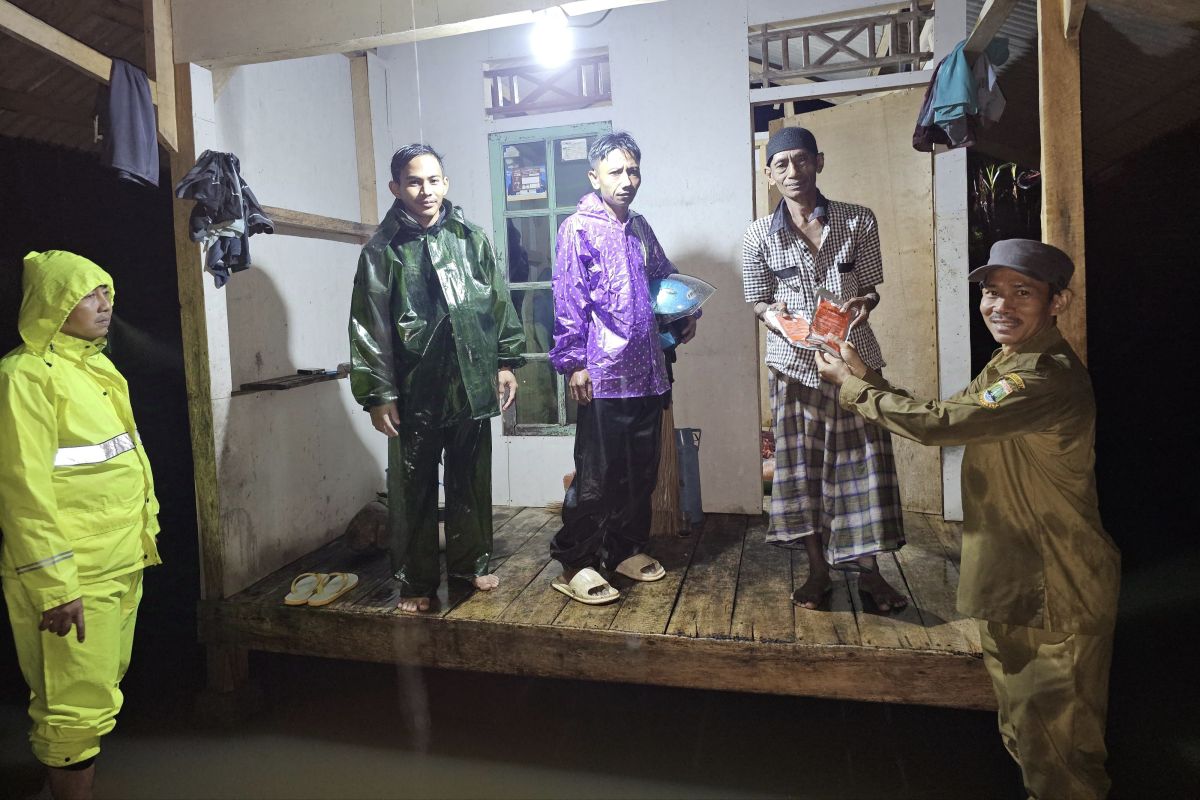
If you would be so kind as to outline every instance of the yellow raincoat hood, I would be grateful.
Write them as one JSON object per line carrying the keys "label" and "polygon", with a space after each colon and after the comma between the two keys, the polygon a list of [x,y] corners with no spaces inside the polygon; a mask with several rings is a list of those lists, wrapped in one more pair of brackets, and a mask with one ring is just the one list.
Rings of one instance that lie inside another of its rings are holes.
{"label": "yellow raincoat hood", "polygon": [[23,299],[18,318],[18,328],[23,341],[33,354],[43,355],[75,306],[98,286],[108,286],[110,303],[116,296],[112,278],[106,271],[88,259],[70,252],[53,250],[39,253],[35,251],[27,254],[24,259],[23,285]]}

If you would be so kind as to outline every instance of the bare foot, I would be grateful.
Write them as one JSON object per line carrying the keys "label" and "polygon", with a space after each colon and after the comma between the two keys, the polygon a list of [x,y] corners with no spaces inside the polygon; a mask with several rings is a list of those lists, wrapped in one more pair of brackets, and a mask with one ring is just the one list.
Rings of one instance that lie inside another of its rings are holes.
{"label": "bare foot", "polygon": [[431,604],[430,598],[426,597],[408,597],[401,599],[397,606],[398,609],[407,613],[420,613],[429,611]]}
{"label": "bare foot", "polygon": [[475,588],[481,591],[491,591],[497,588],[500,582],[498,577],[494,573],[475,577],[472,582]]}
{"label": "bare foot", "polygon": [[894,588],[877,572],[868,572],[860,575],[858,581],[860,597],[869,597],[873,602],[877,610],[883,613],[902,610],[909,604],[906,596]]}
{"label": "bare foot", "polygon": [[829,596],[832,590],[832,581],[827,570],[823,572],[810,572],[809,576],[803,585],[792,594],[792,601],[796,606],[811,610],[818,610]]}

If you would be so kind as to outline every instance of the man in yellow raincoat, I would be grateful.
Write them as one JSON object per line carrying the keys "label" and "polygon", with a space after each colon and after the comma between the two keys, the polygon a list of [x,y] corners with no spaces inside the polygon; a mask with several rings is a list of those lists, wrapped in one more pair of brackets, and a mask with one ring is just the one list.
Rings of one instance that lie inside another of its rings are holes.
{"label": "man in yellow raincoat", "polygon": [[25,256],[19,330],[24,343],[0,360],[0,573],[22,674],[30,687],[31,744],[36,757],[48,767],[50,788],[56,798],[89,798],[101,736],[112,730],[123,699],[119,684],[129,664],[136,613],[142,592],[142,568],[160,562],[156,546],[158,505],[149,464],[136,430],[126,381],[104,353],[115,293],[111,276],[93,262],[68,252],[50,251]]}

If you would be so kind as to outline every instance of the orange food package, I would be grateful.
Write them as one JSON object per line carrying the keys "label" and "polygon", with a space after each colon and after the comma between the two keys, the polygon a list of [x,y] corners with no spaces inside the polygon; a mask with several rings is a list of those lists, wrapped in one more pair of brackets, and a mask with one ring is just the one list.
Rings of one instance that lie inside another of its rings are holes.
{"label": "orange food package", "polygon": [[846,340],[856,316],[843,310],[835,297],[823,290],[819,290],[817,307],[813,317],[811,328],[805,340],[805,344],[810,347],[827,351],[834,355],[840,356],[840,344]]}
{"label": "orange food package", "polygon": [[772,310],[766,312],[766,316],[782,331],[787,339],[793,344],[802,346],[810,331],[809,323],[802,317],[779,314]]}

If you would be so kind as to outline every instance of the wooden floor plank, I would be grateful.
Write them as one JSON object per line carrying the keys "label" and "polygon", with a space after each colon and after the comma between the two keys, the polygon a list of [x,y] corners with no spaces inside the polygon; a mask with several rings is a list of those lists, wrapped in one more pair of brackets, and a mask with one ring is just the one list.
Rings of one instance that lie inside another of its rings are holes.
{"label": "wooden floor plank", "polygon": [[667,628],[668,633],[679,636],[729,638],[739,564],[748,521],[746,517],[711,513],[706,518],[691,564]]}
{"label": "wooden floor plank", "polygon": [[200,635],[204,643],[306,655],[535,676],[655,684],[701,689],[815,696],[839,699],[910,703],[978,709],[995,708],[994,695],[981,659],[944,652],[860,647],[827,647],[674,636],[641,636],[617,632],[399,615],[377,616],[353,613],[294,615],[278,605],[266,606],[210,601],[200,607]]}
{"label": "wooden floor plank", "polygon": [[[507,558],[494,572],[500,580],[500,587],[488,592],[477,592],[444,615],[451,619],[499,620],[510,603],[515,600],[542,571],[547,564],[549,544],[559,527],[557,518],[551,517],[545,520],[535,533],[527,538],[517,551]],[[529,524],[535,524],[539,518],[529,517]]]}
{"label": "wooden floor plank", "polygon": [[768,642],[792,642],[796,640],[795,617],[791,600],[793,585],[790,551],[765,542],[767,518],[761,516],[750,521],[744,540],[736,591],[731,633],[734,638]]}
{"label": "wooden floor plank", "polygon": [[282,601],[283,596],[287,593],[294,578],[301,573],[325,571],[326,564],[346,563],[352,552],[342,536],[317,549],[294,560],[230,598],[234,602],[255,602],[265,597],[272,597]]}
{"label": "wooden floor plank", "polygon": [[[898,615],[863,614],[856,594],[857,580],[837,572],[828,612],[792,608],[788,592],[808,574],[803,550],[779,550],[763,543],[762,520],[714,514],[696,537],[655,537],[649,550],[668,570],[663,581],[644,583],[613,577],[624,598],[612,606],[592,607],[572,602],[548,586],[561,568],[549,558],[548,545],[561,522],[545,508],[497,509],[493,567],[503,583],[495,593],[443,588],[433,614],[404,614],[395,610],[395,585],[386,553],[354,553],[340,538],[290,563],[231,599],[201,603],[201,636],[206,643],[283,652],[570,678],[635,681],[668,685],[983,708],[993,701],[980,657],[977,626],[953,610],[959,571],[948,553],[956,547],[958,526],[935,517],[907,514],[908,546],[879,559],[881,574],[898,589],[908,590],[913,607]],[[335,603],[323,608],[286,608],[280,599],[297,571],[355,571],[360,585]],[[790,625],[794,639],[783,640]]]}
{"label": "wooden floor plank", "polygon": [[529,538],[538,532],[548,523],[554,521],[557,526],[557,515],[543,508],[524,508],[496,528],[493,537],[493,554],[488,566],[494,571],[506,559],[521,548]]}
{"label": "wooden floor plank", "polygon": [[947,522],[938,516],[909,512],[905,512],[906,538],[909,546],[916,546],[929,553],[947,559],[957,566],[960,562],[962,523]]}
{"label": "wooden floor plank", "polygon": [[557,562],[549,560],[547,554],[543,554],[544,567],[510,604],[499,618],[503,621],[539,625],[551,625],[570,601],[567,596],[552,588],[551,583],[561,572],[561,567]]}
{"label": "wooden floor plank", "polygon": [[940,544],[930,549],[919,540],[901,549],[896,556],[930,637],[934,648],[977,655],[981,654],[978,629],[974,621],[960,614],[955,607],[959,574],[954,564],[942,555]]}
{"label": "wooden floor plank", "polygon": [[[850,588],[842,572],[833,571],[831,575],[833,586],[827,610],[814,610],[793,606],[796,643],[815,646],[828,644],[847,645],[860,645],[861,641],[858,625],[850,595]],[[808,572],[807,558],[803,549],[791,551],[794,586],[799,587],[807,580]]]}
{"label": "wooden floor plank", "polygon": [[[563,627],[598,630],[604,630],[610,627],[628,596],[628,592],[622,592],[622,597],[618,601],[603,605],[593,606],[569,600],[565,602],[559,614],[554,621],[554,626]],[[559,592],[552,592],[560,597],[567,598]],[[553,565],[558,568],[557,562]],[[555,575],[559,574],[556,568]]]}
{"label": "wooden floor plank", "polygon": [[517,506],[492,506],[493,516],[493,525],[496,530],[514,516],[525,509],[525,507]]}
{"label": "wooden floor plank", "polygon": [[[540,509],[492,507],[500,511],[494,519],[493,555],[488,568],[493,570],[532,535],[551,517]],[[365,575],[360,575],[360,585],[366,580],[366,584],[352,591],[349,602],[338,601],[338,605],[353,605],[357,611],[392,614],[401,598],[399,584],[392,578],[389,554],[376,551],[379,562]],[[451,585],[446,578],[443,562],[441,581],[436,602],[430,614],[441,617],[471,595],[470,588],[458,583]]]}
{"label": "wooden floor plank", "polygon": [[609,626],[609,630],[646,634],[661,634],[666,632],[682,586],[688,573],[698,538],[694,536],[683,537],[670,535],[652,537],[650,548],[651,554],[660,561],[667,573],[662,580],[650,583],[641,583],[629,586],[614,619]]}
{"label": "wooden floor plank", "polygon": [[901,611],[882,614],[865,612],[858,590],[858,580],[850,577],[852,588],[851,599],[854,604],[862,644],[869,646],[912,649],[928,649],[932,647],[929,635],[922,624],[922,620],[892,553],[881,553],[877,559],[880,575],[894,588],[908,597],[908,606]]}

